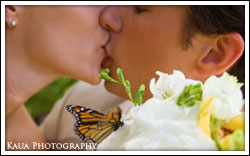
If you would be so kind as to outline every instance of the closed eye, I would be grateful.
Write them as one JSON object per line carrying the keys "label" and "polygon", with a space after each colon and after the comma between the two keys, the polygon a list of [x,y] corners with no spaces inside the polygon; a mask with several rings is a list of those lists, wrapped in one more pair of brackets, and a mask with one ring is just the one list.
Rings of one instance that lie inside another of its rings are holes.
{"label": "closed eye", "polygon": [[139,13],[138,14],[148,11],[149,10],[144,7],[146,6],[139,5],[135,5],[135,13]]}

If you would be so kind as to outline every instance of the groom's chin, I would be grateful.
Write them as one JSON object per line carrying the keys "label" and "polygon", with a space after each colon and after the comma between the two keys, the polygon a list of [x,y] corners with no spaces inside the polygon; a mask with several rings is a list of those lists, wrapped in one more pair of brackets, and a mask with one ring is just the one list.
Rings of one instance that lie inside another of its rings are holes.
{"label": "groom's chin", "polygon": [[128,97],[123,86],[120,84],[112,83],[114,82],[105,81],[104,85],[106,90],[111,93],[126,99],[128,99]]}

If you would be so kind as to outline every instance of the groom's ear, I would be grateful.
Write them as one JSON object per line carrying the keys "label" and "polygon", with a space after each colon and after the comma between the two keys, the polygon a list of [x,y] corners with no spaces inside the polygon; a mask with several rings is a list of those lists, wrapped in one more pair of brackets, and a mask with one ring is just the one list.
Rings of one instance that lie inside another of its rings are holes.
{"label": "groom's ear", "polygon": [[243,53],[244,49],[244,41],[242,37],[239,33],[233,32],[235,33],[230,33],[221,35],[217,35],[211,39],[209,39],[209,43],[205,44],[208,48],[200,48],[204,51],[200,51],[195,67],[196,73],[203,77],[208,77],[212,75],[217,75],[221,74],[230,68],[240,57]]}

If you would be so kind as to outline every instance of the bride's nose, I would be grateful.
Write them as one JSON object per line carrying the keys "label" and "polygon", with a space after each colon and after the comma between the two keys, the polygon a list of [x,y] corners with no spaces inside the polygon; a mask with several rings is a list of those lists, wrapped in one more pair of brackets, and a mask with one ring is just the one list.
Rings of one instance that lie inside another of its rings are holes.
{"label": "bride's nose", "polygon": [[118,10],[118,7],[120,6],[108,6],[104,8],[101,13],[100,18],[100,22],[102,27],[107,30],[113,32],[117,33],[121,31],[122,30],[123,22]]}

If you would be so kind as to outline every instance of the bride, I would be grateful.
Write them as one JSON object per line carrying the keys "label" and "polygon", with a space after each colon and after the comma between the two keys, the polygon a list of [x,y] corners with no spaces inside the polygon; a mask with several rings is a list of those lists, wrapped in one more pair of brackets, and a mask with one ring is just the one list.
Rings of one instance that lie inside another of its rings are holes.
{"label": "bride", "polygon": [[102,6],[12,6],[12,5],[5,8],[6,50],[6,138],[6,143],[24,143],[29,145],[33,142],[46,142],[45,138],[40,130],[29,115],[24,107],[24,103],[34,94],[49,83],[62,76],[66,76],[85,81],[94,85],[98,84],[101,80],[98,76],[101,70],[101,64],[106,56],[104,46],[108,40],[109,36],[108,31],[104,30],[99,24],[99,15],[103,8]]}

